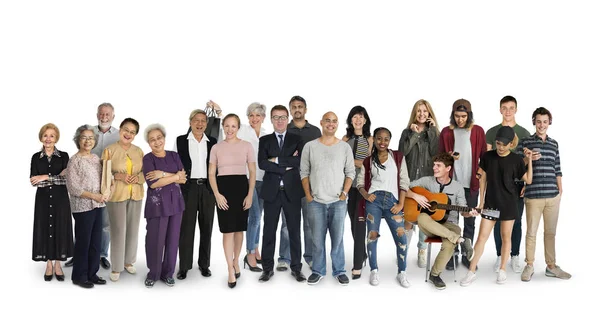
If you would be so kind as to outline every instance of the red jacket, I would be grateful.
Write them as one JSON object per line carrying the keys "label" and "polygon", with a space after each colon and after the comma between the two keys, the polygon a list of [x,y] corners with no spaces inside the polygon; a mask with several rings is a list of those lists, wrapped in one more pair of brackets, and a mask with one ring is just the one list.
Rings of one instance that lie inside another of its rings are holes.
{"label": "red jacket", "polygon": [[[365,169],[364,185],[364,189],[368,192],[370,188],[371,184],[371,156],[369,156],[363,160],[363,165]],[[402,160],[404,156],[402,152],[398,151],[391,150],[397,167],[397,175],[398,195],[401,191],[400,182],[400,176],[401,172]],[[358,221],[365,221],[366,215],[366,200],[360,194],[360,198],[358,210]]]}
{"label": "red jacket", "polygon": [[[477,125],[473,125],[471,129],[470,142],[471,140],[472,164],[472,170],[470,188],[470,192],[477,192],[479,189],[479,181],[476,176],[479,165],[479,160],[487,150],[487,148],[484,129]],[[454,151],[454,135],[453,130],[446,126],[441,132],[439,139],[439,152],[449,152]],[[455,172],[453,168],[452,173]]]}

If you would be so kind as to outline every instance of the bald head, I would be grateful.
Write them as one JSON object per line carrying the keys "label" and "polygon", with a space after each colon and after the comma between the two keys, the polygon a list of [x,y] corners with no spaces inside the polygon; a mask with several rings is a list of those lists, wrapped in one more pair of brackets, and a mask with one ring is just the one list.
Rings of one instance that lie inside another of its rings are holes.
{"label": "bald head", "polygon": [[323,115],[322,119],[320,122],[322,128],[322,132],[324,136],[334,136],[337,130],[338,126],[338,119],[337,115],[333,112],[329,111]]}

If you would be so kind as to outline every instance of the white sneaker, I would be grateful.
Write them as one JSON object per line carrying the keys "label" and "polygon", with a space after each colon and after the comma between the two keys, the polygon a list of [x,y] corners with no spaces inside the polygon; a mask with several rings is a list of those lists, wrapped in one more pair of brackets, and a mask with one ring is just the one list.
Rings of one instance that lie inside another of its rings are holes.
{"label": "white sneaker", "polygon": [[503,284],[505,283],[507,279],[507,275],[505,270],[499,270],[497,277],[497,281],[495,281],[499,284]]}
{"label": "white sneaker", "polygon": [[126,266],[124,267],[127,272],[131,274],[135,274],[136,272],[136,268],[132,265],[128,266]]}
{"label": "white sneaker", "polygon": [[520,273],[522,272],[524,268],[518,255],[516,256],[512,256],[511,259],[511,264],[512,270],[516,273]]}
{"label": "white sneaker", "polygon": [[469,286],[472,282],[476,280],[476,274],[469,270],[465,277],[460,281],[460,285],[463,286]]}
{"label": "white sneaker", "polygon": [[370,277],[370,281],[369,281],[372,286],[376,286],[379,285],[379,276],[378,271],[379,270],[375,269],[371,271]]}
{"label": "white sneaker", "polygon": [[426,249],[419,249],[418,252],[418,267],[421,268],[425,268],[426,266]]}
{"label": "white sneaker", "polygon": [[501,262],[501,258],[502,257],[498,256],[495,262],[494,267],[494,272],[498,273],[499,269],[500,269]]}
{"label": "white sneaker", "polygon": [[401,286],[405,288],[409,288],[411,285],[407,279],[407,276],[405,271],[401,271],[401,272],[397,274],[397,280],[400,284]]}
{"label": "white sneaker", "polygon": [[110,280],[114,282],[118,281],[120,276],[120,272],[111,272],[109,276]]}

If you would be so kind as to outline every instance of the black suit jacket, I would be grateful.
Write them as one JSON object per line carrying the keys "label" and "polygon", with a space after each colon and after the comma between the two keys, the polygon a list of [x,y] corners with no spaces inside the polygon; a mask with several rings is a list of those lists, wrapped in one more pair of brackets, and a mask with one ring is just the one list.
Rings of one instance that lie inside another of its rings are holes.
{"label": "black suit jacket", "polygon": [[[202,162],[193,162],[190,157],[189,150],[188,134],[177,136],[176,140],[177,146],[177,150],[185,170],[187,180],[190,180],[192,164],[197,163],[204,163]],[[205,162],[206,164],[207,176],[208,180],[208,168],[210,157],[210,153],[213,146],[217,143],[216,139],[210,136],[207,136],[208,140],[207,145],[207,157]],[[191,181],[187,181],[184,185],[181,186],[182,190],[186,193],[188,192]],[[208,181],[207,180],[206,185],[210,192],[213,192]]]}
{"label": "black suit jacket", "polygon": [[[275,133],[262,136],[259,140],[258,163],[258,167],[265,171],[260,197],[266,201],[271,201],[275,199],[280,187],[280,182],[283,178],[284,190],[287,197],[290,201],[298,201],[305,196],[304,191],[302,187],[299,170],[300,166],[300,155],[304,144],[300,136],[287,132],[284,138],[283,150],[279,149],[278,138]],[[278,164],[268,160],[274,157],[278,157]],[[299,154],[294,156],[295,151]],[[288,167],[293,168],[286,171]]]}

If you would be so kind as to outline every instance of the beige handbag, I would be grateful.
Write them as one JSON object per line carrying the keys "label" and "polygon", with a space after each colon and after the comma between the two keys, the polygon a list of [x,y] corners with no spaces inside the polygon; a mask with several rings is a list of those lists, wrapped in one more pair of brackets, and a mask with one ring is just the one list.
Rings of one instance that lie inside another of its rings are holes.
{"label": "beige handbag", "polygon": [[[113,186],[112,172],[111,163],[111,159],[104,159],[102,164],[101,187],[101,194],[107,198],[108,199],[111,195],[111,190]],[[103,156],[108,157],[109,157],[109,153],[106,149],[105,152]]]}

